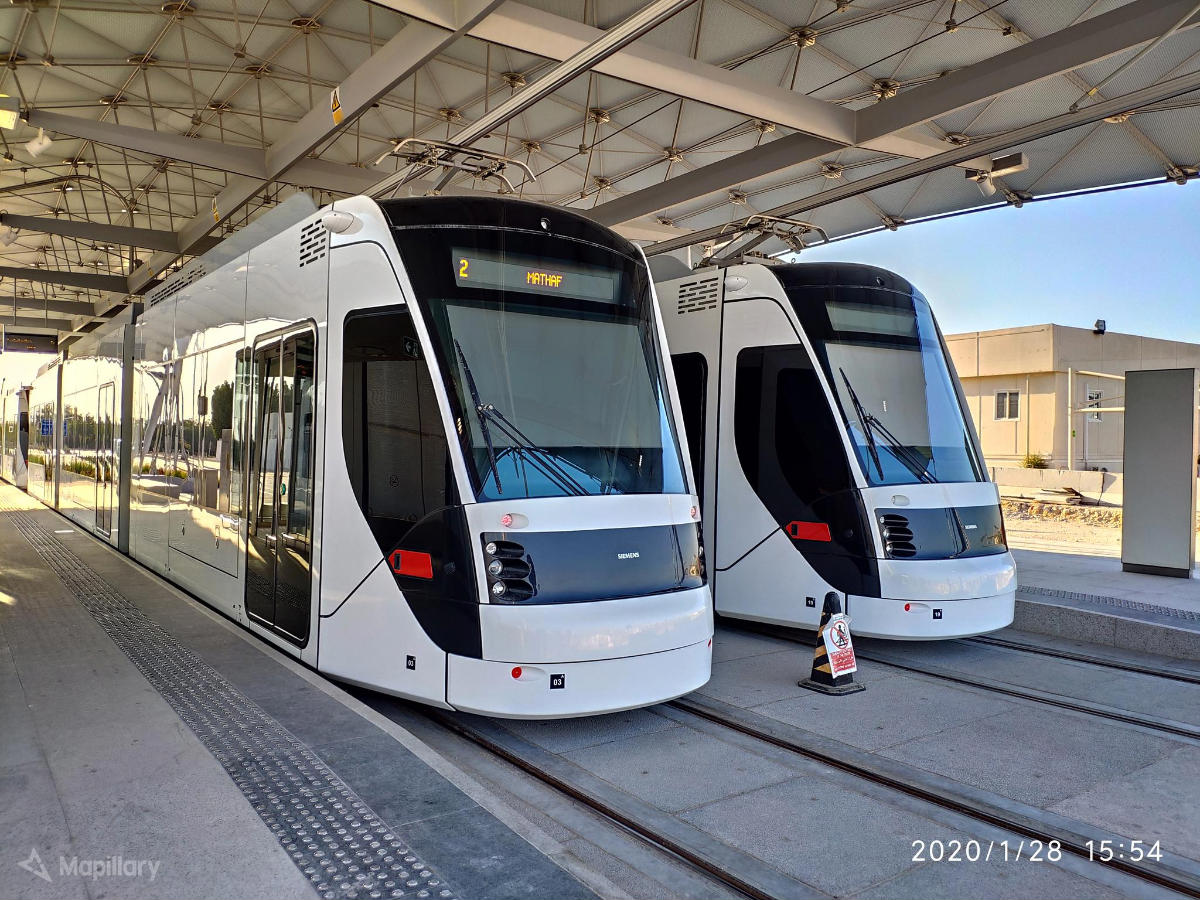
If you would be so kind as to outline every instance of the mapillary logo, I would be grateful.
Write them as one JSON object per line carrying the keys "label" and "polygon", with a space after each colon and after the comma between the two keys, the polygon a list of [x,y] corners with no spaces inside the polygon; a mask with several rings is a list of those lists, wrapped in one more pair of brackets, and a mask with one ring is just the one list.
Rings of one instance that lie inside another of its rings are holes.
{"label": "mapillary logo", "polygon": [[[97,881],[102,878],[146,878],[154,882],[161,865],[161,860],[127,859],[120,854],[101,858],[81,858],[77,856],[68,857],[60,855],[58,861],[58,873],[60,877],[65,876],[88,878]],[[29,857],[17,863],[18,867],[51,884],[53,879],[36,848],[32,848]]]}

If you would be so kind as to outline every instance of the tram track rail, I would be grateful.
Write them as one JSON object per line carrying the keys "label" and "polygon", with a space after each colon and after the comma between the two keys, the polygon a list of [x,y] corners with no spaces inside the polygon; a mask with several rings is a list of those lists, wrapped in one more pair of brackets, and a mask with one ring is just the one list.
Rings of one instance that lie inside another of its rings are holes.
{"label": "tram track rail", "polygon": [[[897,654],[879,650],[856,647],[856,654],[859,659],[882,664],[903,671],[1011,697],[1030,701],[1111,721],[1115,721],[1167,735],[1200,743],[1200,725],[1127,710],[1088,700],[1021,685],[1017,685],[929,664],[912,662]],[[811,643],[811,639],[791,629],[756,623],[738,623],[735,629],[804,645]]]}
{"label": "tram track rail", "polygon": [[978,788],[871,753],[703,695],[695,694],[669,702],[667,706],[870,782],[1047,845],[1054,840],[1064,852],[1188,896],[1200,897],[1200,862],[1165,852],[1161,861],[1145,860],[1139,862],[1115,857],[1109,861],[1093,856],[1087,847],[1090,841],[1096,848],[1104,841],[1119,843],[1127,840],[1120,835]]}
{"label": "tram track rail", "polygon": [[[879,786],[1047,846],[1055,841],[1064,853],[1186,896],[1200,898],[1200,862],[1165,851],[1161,860],[1103,859],[1090,853],[1087,846],[1126,840],[1113,832],[874,754],[698,693],[663,704],[674,710]],[[826,897],[820,891],[778,871],[760,859],[724,843],[675,816],[608,783],[551,752],[530,743],[497,724],[478,717],[425,710],[425,715],[438,725],[494,755],[708,877],[740,895],[761,900]]]}
{"label": "tram track rail", "polygon": [[666,811],[612,785],[552,753],[483,718],[426,709],[423,713],[436,724],[502,759],[542,783],[569,797],[595,813],[741,896],[758,900],[827,900],[828,896],[810,885],[781,872],[760,859],[731,846]]}
{"label": "tram track rail", "polygon": [[1200,669],[1193,671],[1167,665],[1153,667],[1099,655],[1029,643],[987,635],[960,639],[956,643],[971,644],[999,648],[1089,664],[1094,666],[1193,684],[1200,685]]}

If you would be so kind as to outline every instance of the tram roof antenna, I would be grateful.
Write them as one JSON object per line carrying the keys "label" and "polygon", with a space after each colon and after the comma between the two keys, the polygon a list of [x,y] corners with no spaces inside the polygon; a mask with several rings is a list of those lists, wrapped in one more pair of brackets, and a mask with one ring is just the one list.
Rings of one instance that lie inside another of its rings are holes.
{"label": "tram roof antenna", "polygon": [[[375,160],[374,165],[378,165],[388,158],[394,156],[400,157],[412,167],[419,170],[428,167],[444,169],[451,173],[461,171],[483,180],[494,179],[500,181],[503,186],[501,193],[507,194],[516,193],[516,189],[504,171],[511,165],[523,170],[528,182],[537,185],[537,177],[527,163],[515,158],[498,153],[460,144],[423,138],[406,138],[396,142],[394,146]],[[377,200],[385,196],[393,196],[408,180],[404,179],[393,185],[387,185],[381,190],[372,194]],[[441,192],[435,188],[427,193],[435,195]]]}

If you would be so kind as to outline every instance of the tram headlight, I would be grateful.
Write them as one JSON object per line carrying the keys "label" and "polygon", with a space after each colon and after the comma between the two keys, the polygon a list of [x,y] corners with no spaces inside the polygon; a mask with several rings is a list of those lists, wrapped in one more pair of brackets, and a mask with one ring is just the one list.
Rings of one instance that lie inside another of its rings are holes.
{"label": "tram headlight", "polygon": [[485,550],[487,554],[494,556],[497,552],[498,548],[496,542],[488,542],[485,546]]}
{"label": "tram headlight", "polygon": [[497,596],[501,596],[505,594],[508,589],[503,581],[497,581],[491,586],[492,593]]}
{"label": "tram headlight", "polygon": [[498,559],[494,559],[489,563],[487,571],[491,576],[499,576],[503,570],[503,563]]}

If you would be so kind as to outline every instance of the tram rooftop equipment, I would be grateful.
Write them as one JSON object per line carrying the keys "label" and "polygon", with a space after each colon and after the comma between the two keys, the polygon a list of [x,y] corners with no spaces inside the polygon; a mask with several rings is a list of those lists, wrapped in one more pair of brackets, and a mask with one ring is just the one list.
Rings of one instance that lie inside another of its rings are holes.
{"label": "tram rooftop equipment", "polygon": [[1015,564],[1008,550],[996,486],[990,482],[958,380],[927,300],[902,277],[883,269],[851,264],[737,264],[688,270],[680,261],[663,259],[654,265],[695,475],[699,485],[716,612],[733,617],[816,628],[822,599],[831,590],[846,596],[854,634],[886,638],[935,639],[979,634],[1008,626],[1014,617]]}
{"label": "tram rooftop equipment", "polygon": [[224,257],[197,260],[149,294],[142,314],[127,313],[72,345],[67,358],[41,372],[30,391],[29,492],[278,647],[334,678],[446,708],[507,717],[546,718],[608,712],[651,704],[692,691],[709,679],[713,622],[699,522],[665,342],[643,254],[627,240],[571,211],[501,198],[434,197],[380,201],[357,196],[295,218],[295,203],[275,217],[282,230],[254,245],[218,248]]}

